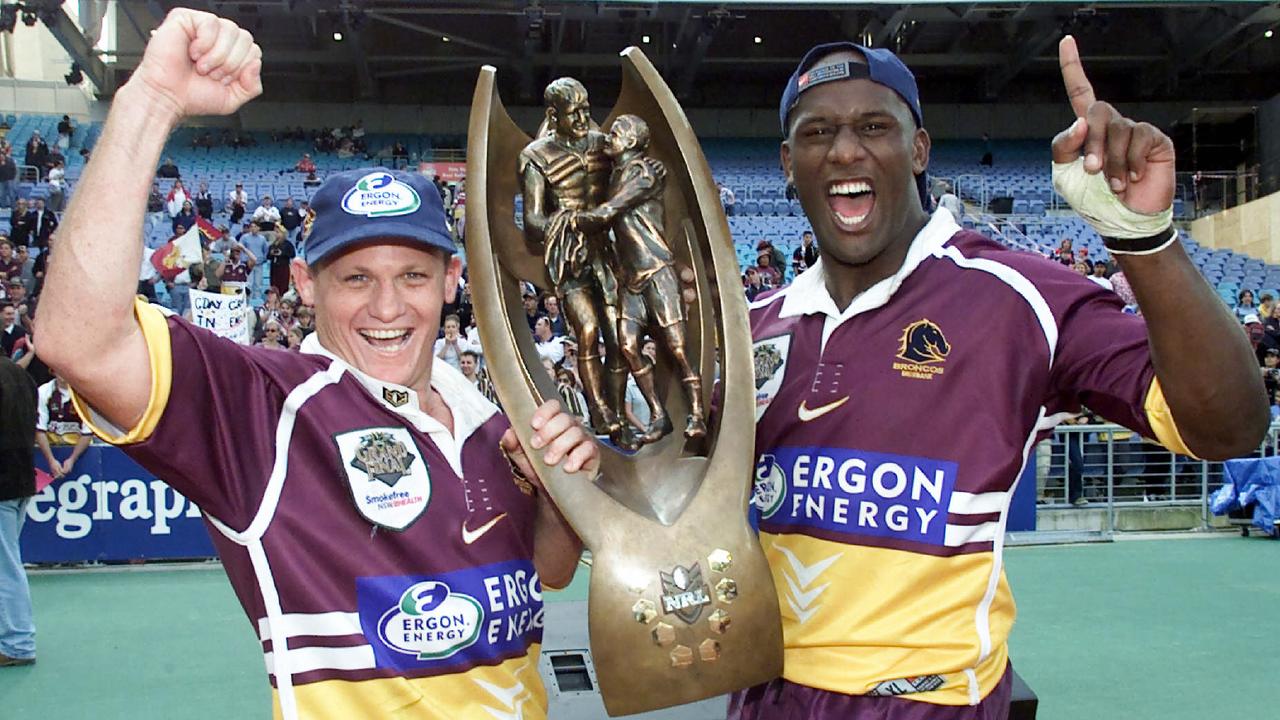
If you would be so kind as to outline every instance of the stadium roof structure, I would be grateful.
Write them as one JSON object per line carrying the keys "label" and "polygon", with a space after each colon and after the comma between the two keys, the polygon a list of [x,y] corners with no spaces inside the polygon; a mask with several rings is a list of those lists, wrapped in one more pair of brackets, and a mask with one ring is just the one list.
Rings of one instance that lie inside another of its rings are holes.
{"label": "stadium roof structure", "polygon": [[[1121,101],[1200,101],[1252,103],[1274,96],[1280,69],[1280,37],[1270,37],[1280,21],[1280,2],[749,2],[489,0],[211,0],[193,4],[232,18],[255,34],[264,48],[266,89],[274,98],[301,101],[368,101],[438,105],[468,105],[479,65],[497,65],[503,96],[518,104],[540,104],[541,89],[555,76],[574,75],[606,96],[618,86],[617,52],[632,44],[644,49],[687,107],[771,107],[797,58],[815,43],[844,38],[896,50],[919,75],[922,93],[931,102],[1040,102],[1061,99],[1055,42],[1067,31],[1077,36],[1092,79],[1106,97]],[[117,2],[117,49],[103,69],[106,95],[136,66],[147,34],[170,8],[193,2]],[[76,61],[75,37],[61,38]]]}

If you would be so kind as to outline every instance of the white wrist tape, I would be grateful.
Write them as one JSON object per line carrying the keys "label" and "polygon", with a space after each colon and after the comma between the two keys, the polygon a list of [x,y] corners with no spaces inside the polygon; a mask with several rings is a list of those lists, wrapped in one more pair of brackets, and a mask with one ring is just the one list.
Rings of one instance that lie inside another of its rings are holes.
{"label": "white wrist tape", "polygon": [[1110,188],[1102,172],[1090,174],[1085,171],[1083,157],[1069,163],[1052,163],[1053,184],[1058,193],[1064,197],[1072,208],[1103,238],[1132,239],[1151,237],[1171,227],[1173,215],[1173,207],[1154,214],[1138,213],[1125,206]]}

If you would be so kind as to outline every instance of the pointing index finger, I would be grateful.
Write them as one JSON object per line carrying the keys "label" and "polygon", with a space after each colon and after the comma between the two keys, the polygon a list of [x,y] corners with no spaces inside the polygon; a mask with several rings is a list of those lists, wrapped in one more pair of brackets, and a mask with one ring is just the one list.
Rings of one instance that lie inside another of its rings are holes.
{"label": "pointing index finger", "polygon": [[1084,72],[1080,59],[1077,46],[1073,36],[1067,34],[1059,43],[1059,63],[1066,92],[1076,117],[1084,117],[1087,113],[1088,109],[1095,101],[1094,91]]}

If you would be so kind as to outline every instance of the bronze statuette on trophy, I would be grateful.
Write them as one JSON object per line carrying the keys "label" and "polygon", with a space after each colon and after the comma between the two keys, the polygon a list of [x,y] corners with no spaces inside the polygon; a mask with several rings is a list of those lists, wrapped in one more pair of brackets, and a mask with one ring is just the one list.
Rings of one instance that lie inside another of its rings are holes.
{"label": "bronze statuette on trophy", "polygon": [[[520,302],[520,283],[527,280],[558,295],[579,348],[578,369],[595,433],[608,438],[597,478],[538,467],[550,494],[593,554],[588,619],[594,663],[609,714],[630,714],[714,696],[771,679],[782,672],[782,644],[777,602],[767,564],[745,516],[752,476],[754,383],[747,313],[731,237],[708,166],[685,116],[659,75],[638,48],[622,53],[623,86],[619,101],[601,127],[592,122],[587,88],[573,78],[556,79],[545,88],[545,120],[532,139],[510,120],[497,94],[493,67],[481,70],[469,127],[467,252],[472,292],[491,378],[517,432],[528,433],[528,418],[543,399],[556,396],[555,384],[540,362]],[[631,377],[650,410],[648,424],[636,427],[622,413],[627,379]],[[716,410],[708,410],[718,362],[721,392]],[[656,361],[640,351],[646,337],[660,348]],[[517,224],[516,196],[524,200]]]}

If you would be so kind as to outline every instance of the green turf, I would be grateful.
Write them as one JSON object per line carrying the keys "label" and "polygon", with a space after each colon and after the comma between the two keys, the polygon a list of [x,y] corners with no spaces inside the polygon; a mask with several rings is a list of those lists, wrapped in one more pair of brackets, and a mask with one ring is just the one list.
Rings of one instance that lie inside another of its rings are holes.
{"label": "green turf", "polygon": [[[1017,668],[1041,697],[1041,720],[1113,719],[1166,720],[1268,717],[1277,706],[1275,617],[1280,610],[1280,543],[1260,539],[1220,538],[1121,542],[1112,544],[1014,549],[1007,552],[1008,572],[1021,611],[1011,646]],[[0,718],[47,720],[91,718],[98,720],[221,720],[268,718],[268,693],[260,650],[220,568],[198,570],[40,573],[31,577],[38,626],[39,664],[30,668],[0,669]],[[550,601],[585,598],[587,574],[582,571],[566,591],[546,595]]]}

